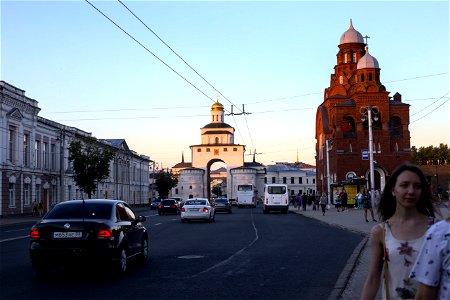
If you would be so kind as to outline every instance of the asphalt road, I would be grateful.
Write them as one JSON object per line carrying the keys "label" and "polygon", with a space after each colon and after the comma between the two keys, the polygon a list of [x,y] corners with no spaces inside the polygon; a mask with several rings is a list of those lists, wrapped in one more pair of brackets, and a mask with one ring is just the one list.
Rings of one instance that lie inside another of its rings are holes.
{"label": "asphalt road", "polygon": [[0,230],[0,298],[5,299],[275,299],[326,299],[331,292],[350,255],[363,237],[356,233],[330,226],[296,214],[283,214],[279,213],[263,214],[261,208],[235,208],[232,214],[217,214],[215,223],[191,222],[182,224],[177,215],[158,216],[156,212],[148,210],[140,213],[147,216],[146,225],[150,233],[150,258],[146,265],[133,264],[123,278],[112,278],[106,274],[85,270],[60,270],[44,280],[35,278],[28,256],[28,239],[23,237],[28,234],[29,224],[2,226]]}

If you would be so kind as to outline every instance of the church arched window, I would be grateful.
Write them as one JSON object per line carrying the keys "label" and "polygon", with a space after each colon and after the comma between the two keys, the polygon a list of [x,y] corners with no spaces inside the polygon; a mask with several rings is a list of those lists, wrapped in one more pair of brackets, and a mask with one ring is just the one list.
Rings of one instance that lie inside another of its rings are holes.
{"label": "church arched window", "polygon": [[344,138],[352,137],[356,137],[356,128],[354,119],[350,116],[345,116],[341,124],[341,130],[342,128]]}
{"label": "church arched window", "polygon": [[361,82],[364,82],[364,74],[361,74]]}
{"label": "church arched window", "polygon": [[372,77],[373,79],[372,73],[367,74],[369,75],[369,81],[372,81]]}
{"label": "church arched window", "polygon": [[402,135],[402,126],[400,117],[396,116],[394,116],[390,118],[389,124],[389,128],[390,136],[395,137],[401,137]]}

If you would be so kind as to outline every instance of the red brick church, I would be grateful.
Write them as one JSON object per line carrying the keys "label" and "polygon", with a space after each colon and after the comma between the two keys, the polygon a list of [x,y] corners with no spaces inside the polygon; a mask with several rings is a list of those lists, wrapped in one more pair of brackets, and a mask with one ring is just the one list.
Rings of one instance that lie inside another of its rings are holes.
{"label": "red brick church", "polygon": [[330,182],[332,186],[342,186],[353,182],[358,184],[358,188],[370,181],[370,165],[368,157],[369,143],[369,125],[368,110],[370,110],[372,130],[375,189],[383,189],[388,177],[399,163],[411,160],[409,122],[409,105],[402,102],[401,95],[397,92],[392,98],[381,81],[380,66],[376,58],[370,54],[367,42],[368,37],[355,30],[351,20],[349,29],[342,34],[338,47],[337,60],[334,70],[330,77],[330,85],[324,91],[324,100],[317,109],[316,118],[316,146],[317,188],[319,192],[327,191],[327,142],[328,148]]}

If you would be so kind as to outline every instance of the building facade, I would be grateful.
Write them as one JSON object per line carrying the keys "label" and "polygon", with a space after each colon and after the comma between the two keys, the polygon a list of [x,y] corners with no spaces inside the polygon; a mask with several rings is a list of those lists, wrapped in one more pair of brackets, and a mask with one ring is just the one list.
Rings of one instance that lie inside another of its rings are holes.
{"label": "building facade", "polygon": [[131,204],[148,203],[149,191],[149,165],[151,161],[149,157],[139,155],[129,149],[124,140],[97,140],[89,133],[76,128],[64,125],[38,116],[40,109],[37,101],[25,96],[25,91],[0,80],[0,212],[0,216],[31,213],[33,201],[41,202],[45,211],[59,202],[86,197],[77,186],[74,180],[70,163],[68,159],[70,142],[74,140],[81,140],[87,138],[95,140],[99,147],[113,147],[117,150],[114,158],[110,166],[110,177],[99,185],[94,198],[115,198],[124,200]]}
{"label": "building facade", "polygon": [[374,167],[374,189],[383,189],[387,179],[396,166],[411,159],[409,123],[409,105],[402,102],[401,95],[397,92],[392,98],[381,81],[380,67],[377,59],[370,54],[367,43],[359,32],[355,30],[351,21],[348,30],[342,34],[338,47],[337,62],[330,77],[330,85],[324,90],[324,100],[317,109],[315,134],[316,142],[317,187],[319,192],[327,191],[327,178],[332,185],[341,185],[351,182],[357,182],[361,185],[368,185],[370,173],[370,166],[368,156],[371,124]]}

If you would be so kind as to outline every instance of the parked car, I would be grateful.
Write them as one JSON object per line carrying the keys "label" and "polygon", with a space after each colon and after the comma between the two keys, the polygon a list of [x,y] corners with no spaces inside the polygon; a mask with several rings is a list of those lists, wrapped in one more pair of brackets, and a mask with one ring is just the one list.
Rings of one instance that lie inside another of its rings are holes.
{"label": "parked car", "polygon": [[161,199],[154,199],[150,204],[150,206],[151,210],[158,209],[159,204],[161,203]]}
{"label": "parked car", "polygon": [[159,205],[158,208],[158,214],[160,215],[164,215],[167,213],[178,214],[180,213],[180,209],[178,201],[174,199],[163,199]]}
{"label": "parked car", "polygon": [[116,274],[122,274],[126,272],[129,259],[138,258],[143,264],[148,258],[148,231],[142,223],[146,220],[145,216],[137,216],[125,201],[104,199],[91,200],[74,200],[60,203],[56,205],[38,222],[31,229],[29,250],[32,266],[38,276],[44,275],[52,268],[63,265],[93,265],[98,266],[102,271],[105,266]]}
{"label": "parked car", "polygon": [[193,198],[185,201],[185,202],[181,210],[181,222],[185,222],[189,220],[203,220],[209,222],[213,222],[215,219],[215,211],[214,207],[210,204],[209,200],[205,198]]}
{"label": "parked car", "polygon": [[227,198],[218,198],[214,200],[214,208],[216,212],[223,212],[232,213],[232,209],[231,204],[228,200]]}

